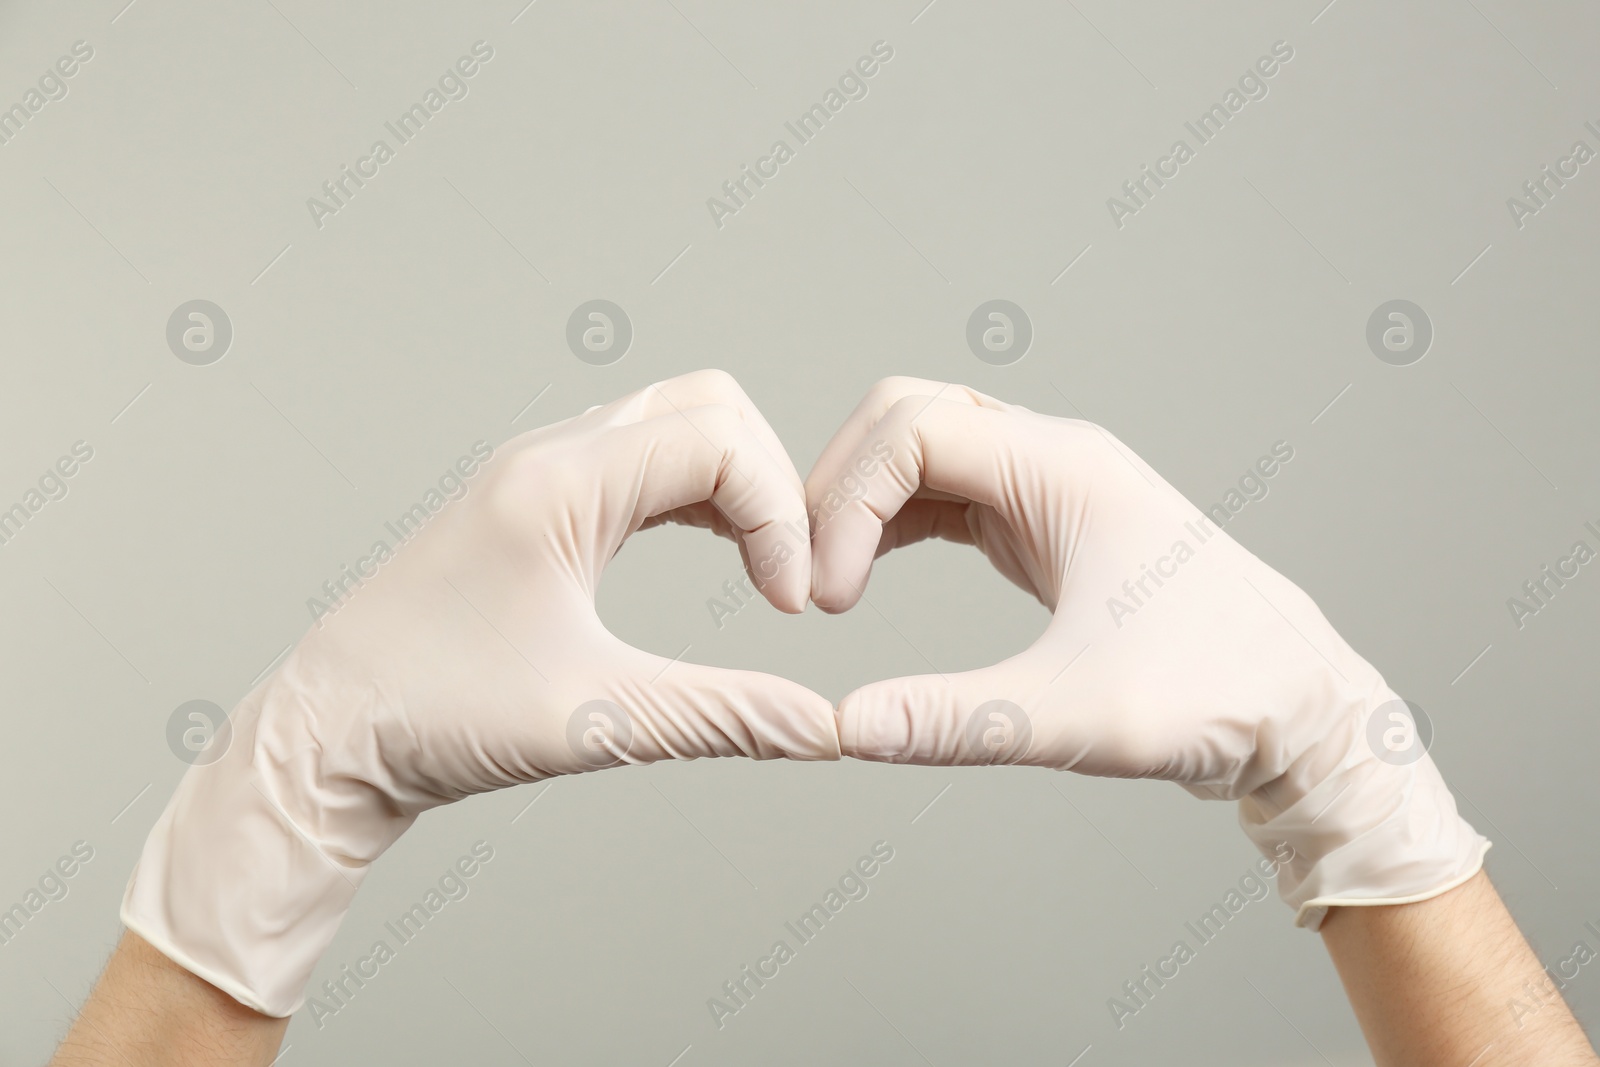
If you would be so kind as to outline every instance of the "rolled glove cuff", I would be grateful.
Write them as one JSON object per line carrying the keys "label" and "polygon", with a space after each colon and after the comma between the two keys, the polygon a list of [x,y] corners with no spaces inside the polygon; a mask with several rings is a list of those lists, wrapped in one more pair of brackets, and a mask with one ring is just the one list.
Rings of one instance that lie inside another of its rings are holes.
{"label": "rolled glove cuff", "polygon": [[1296,925],[1318,930],[1329,907],[1410,903],[1436,896],[1465,882],[1480,870],[1489,842],[1459,815],[1454,799],[1430,757],[1424,753],[1414,762],[1399,766],[1376,758],[1359,732],[1334,772],[1306,791],[1280,781],[1242,798],[1239,811],[1241,826],[1264,855],[1281,857],[1286,847],[1294,853],[1282,866],[1278,878],[1280,897],[1296,911]]}
{"label": "rolled glove cuff", "polygon": [[269,1016],[287,1017],[300,1007],[313,968],[332,940],[368,867],[339,863],[287,815],[263,766],[270,762],[256,747],[256,727],[262,691],[257,689],[236,712],[230,749],[215,763],[190,768],[150,834],[126,889],[120,915],[125,926],[178,964],[252,1008]]}

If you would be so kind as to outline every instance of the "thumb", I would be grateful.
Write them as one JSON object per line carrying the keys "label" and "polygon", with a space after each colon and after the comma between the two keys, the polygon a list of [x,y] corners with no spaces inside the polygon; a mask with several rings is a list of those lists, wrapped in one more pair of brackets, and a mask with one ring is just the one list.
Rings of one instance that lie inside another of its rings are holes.
{"label": "thumb", "polygon": [[1046,687],[1044,679],[1036,682],[1020,656],[999,665],[963,673],[910,676],[869,684],[847,695],[839,704],[837,716],[842,754],[862,760],[930,765],[1036,764],[1042,762],[1031,706]]}
{"label": "thumb", "polygon": [[633,734],[629,762],[733,756],[757,759],[838,760],[840,753],[833,704],[826,698],[788,679],[758,672],[710,667],[635,651],[635,661],[617,680],[617,702],[629,715]]}

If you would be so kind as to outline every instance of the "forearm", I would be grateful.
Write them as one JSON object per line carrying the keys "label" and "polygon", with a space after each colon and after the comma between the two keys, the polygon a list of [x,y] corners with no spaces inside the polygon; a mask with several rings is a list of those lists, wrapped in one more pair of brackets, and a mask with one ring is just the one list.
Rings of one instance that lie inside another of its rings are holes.
{"label": "forearm", "polygon": [[168,959],[134,933],[126,932],[67,1037],[50,1062],[50,1067],[85,1067],[103,1065],[123,1067],[236,1067],[259,1067],[273,1063],[289,1021],[257,1013]]}
{"label": "forearm", "polygon": [[[1320,930],[1379,1066],[1442,1067],[1533,1065],[1544,1067],[1589,1067],[1600,1062],[1564,1001],[1551,987],[1538,961],[1484,872],[1460,886],[1431,900],[1405,905],[1331,908]],[[1526,987],[1530,982],[1544,999],[1531,999]]]}

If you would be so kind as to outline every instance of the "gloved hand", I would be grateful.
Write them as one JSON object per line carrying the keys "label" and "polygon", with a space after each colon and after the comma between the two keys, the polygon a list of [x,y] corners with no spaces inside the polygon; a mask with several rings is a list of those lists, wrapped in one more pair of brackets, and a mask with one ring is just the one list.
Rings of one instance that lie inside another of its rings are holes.
{"label": "gloved hand", "polygon": [[123,922],[170,958],[260,1012],[285,1017],[302,1004],[305,984],[371,864],[427,809],[482,792],[614,764],[716,756],[837,760],[834,708],[825,698],[782,678],[671,661],[637,650],[606,631],[593,603],[602,570],[634,531],[666,520],[706,527],[736,540],[758,587],[775,607],[794,614],[806,606],[811,568],[802,482],[774,433],[730,376],[705,371],[669,381],[507,442],[469,483],[469,493],[445,508],[334,613],[309,632],[276,671],[244,698],[231,717],[232,744],[217,762],[191,768],[152,831],[124,896]]}
{"label": "gloved hand", "polygon": [[842,751],[856,758],[924,764],[1022,763],[1109,777],[1170,779],[1203,798],[1239,800],[1240,825],[1263,853],[1281,859],[1285,843],[1294,852],[1278,883],[1300,924],[1316,929],[1330,905],[1384,904],[1426,899],[1463,882],[1479,869],[1487,843],[1463,820],[1430,757],[1397,763],[1378,756],[1396,698],[1377,671],[1344,642],[1305,594],[1222,532],[1136,455],[1095,424],[1040,415],[955,385],[901,378],[879,382],[824,450],[806,483],[814,525],[812,598],[824,611],[841,612],[856,604],[877,554],[931,536],[977,545],[1000,571],[1054,612],[1048,628],[1033,646],[996,666],[965,673],[908,677],[867,685],[846,696],[837,709]]}

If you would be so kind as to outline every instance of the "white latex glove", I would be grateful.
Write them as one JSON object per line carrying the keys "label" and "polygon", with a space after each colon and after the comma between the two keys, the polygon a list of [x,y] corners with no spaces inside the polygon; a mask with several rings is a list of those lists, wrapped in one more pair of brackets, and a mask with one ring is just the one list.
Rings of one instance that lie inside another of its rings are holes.
{"label": "white latex glove", "polygon": [[1294,853],[1278,882],[1300,925],[1317,928],[1330,905],[1386,904],[1425,899],[1462,883],[1479,869],[1487,843],[1463,820],[1430,757],[1396,765],[1377,756],[1397,698],[1376,670],[1346,644],[1305,594],[1222,532],[1131,451],[1095,424],[1044,416],[954,385],[898,377],[877,384],[825,449],[806,483],[814,525],[812,598],[825,612],[848,610],[862,594],[875,555],[933,535],[978,546],[1001,572],[1054,612],[1047,630],[1031,648],[993,667],[964,673],[901,678],[861,687],[838,705],[841,750],[856,758],[924,764],[1022,763],[1101,776],[1170,779],[1202,798],[1240,800],[1240,825],[1264,854],[1281,859],[1285,843]]}
{"label": "white latex glove", "polygon": [[370,865],[427,809],[479,793],[618,763],[719,756],[837,760],[834,707],[812,691],[778,677],[670,661],[632,648],[604,629],[593,603],[603,569],[631,533],[664,520],[708,527],[737,540],[758,587],[783,612],[801,612],[808,597],[809,549],[802,483],[776,436],[739,387],[723,372],[701,372],[670,381],[507,442],[469,482],[468,494],[445,508],[335,614],[325,618],[233,712],[231,748],[213,764],[191,767],[150,835],[124,898],[122,921],[167,956],[251,1007],[277,1017],[296,1011],[313,966],[330,941]]}

